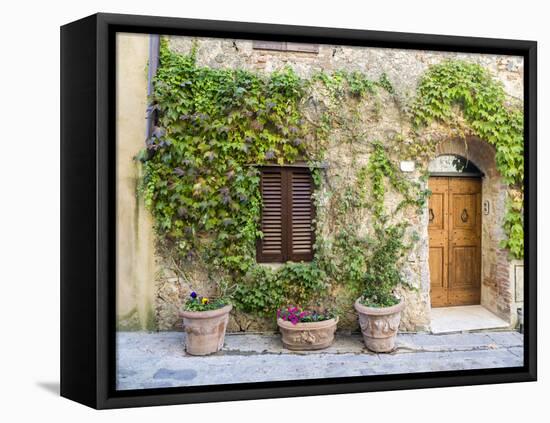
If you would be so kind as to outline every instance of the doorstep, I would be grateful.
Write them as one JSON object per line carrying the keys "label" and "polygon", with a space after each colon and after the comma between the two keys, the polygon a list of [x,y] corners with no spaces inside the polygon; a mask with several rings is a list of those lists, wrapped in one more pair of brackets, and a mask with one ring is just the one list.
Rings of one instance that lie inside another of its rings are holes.
{"label": "doorstep", "polygon": [[472,305],[470,306],[460,306],[432,308],[431,313],[431,322],[430,329],[433,334],[442,334],[483,330],[510,329],[510,324],[493,313],[481,305]]}

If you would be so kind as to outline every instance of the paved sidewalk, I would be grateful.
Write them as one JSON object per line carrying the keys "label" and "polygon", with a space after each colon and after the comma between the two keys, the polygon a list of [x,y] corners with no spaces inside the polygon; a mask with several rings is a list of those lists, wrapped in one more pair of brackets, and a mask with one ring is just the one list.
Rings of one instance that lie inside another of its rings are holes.
{"label": "paved sidewalk", "polygon": [[516,332],[502,332],[465,333],[441,335],[423,334],[398,334],[397,349],[389,354],[376,354],[366,350],[359,335],[337,335],[334,345],[322,351],[302,352],[291,352],[282,348],[280,335],[226,334],[224,349],[212,356],[194,357],[186,354],[184,348],[185,333],[179,332],[148,333],[144,332],[117,332],[117,388],[122,390],[266,381],[406,373],[523,366],[523,335]]}

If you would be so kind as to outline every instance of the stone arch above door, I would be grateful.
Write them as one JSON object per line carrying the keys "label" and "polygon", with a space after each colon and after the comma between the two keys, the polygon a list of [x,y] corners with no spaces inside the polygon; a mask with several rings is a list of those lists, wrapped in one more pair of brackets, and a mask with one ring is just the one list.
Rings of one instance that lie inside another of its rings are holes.
{"label": "stone arch above door", "polygon": [[493,146],[478,138],[469,137],[465,139],[451,139],[440,142],[436,150],[436,156],[447,155],[456,155],[461,156],[473,162],[483,174],[482,181],[482,201],[481,257],[481,304],[491,311],[507,321],[512,322],[513,302],[513,290],[511,278],[511,265],[507,250],[500,248],[499,243],[506,238],[502,224],[504,217],[507,188],[497,170],[495,156],[496,152]]}
{"label": "stone arch above door", "polygon": [[500,180],[500,175],[496,168],[496,163],[495,159],[496,151],[494,147],[488,143],[475,137],[469,137],[463,140],[458,139],[446,140],[439,143],[436,149],[436,156],[447,155],[451,154],[460,156],[472,161],[483,173],[486,178],[498,178],[500,183],[505,187]]}

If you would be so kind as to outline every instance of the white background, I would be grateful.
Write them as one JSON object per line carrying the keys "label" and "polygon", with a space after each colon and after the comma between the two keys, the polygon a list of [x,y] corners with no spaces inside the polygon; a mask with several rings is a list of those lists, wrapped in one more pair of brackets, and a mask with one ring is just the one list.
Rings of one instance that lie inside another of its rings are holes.
{"label": "white background", "polygon": [[[0,101],[2,126],[0,170],[0,392],[0,420],[7,422],[32,421],[118,421],[179,421],[183,422],[232,421],[322,422],[359,420],[363,421],[452,422],[510,422],[543,421],[547,418],[550,395],[548,366],[543,353],[548,351],[548,336],[539,331],[539,383],[530,383],[347,395],[148,408],[97,412],[59,397],[56,392],[59,379],[59,30],[61,25],[99,11],[182,17],[427,33],[538,40],[539,47],[539,158],[549,158],[548,143],[550,106],[548,102],[550,25],[543,1],[422,1],[418,0],[390,1],[342,0],[303,2],[296,0],[234,1],[103,0],[66,2],[9,0],[2,3],[1,13],[1,68]],[[548,187],[550,176],[548,161],[539,160],[539,326],[549,329],[548,270],[545,266],[549,251],[546,241],[550,236],[546,219],[550,213]]]}

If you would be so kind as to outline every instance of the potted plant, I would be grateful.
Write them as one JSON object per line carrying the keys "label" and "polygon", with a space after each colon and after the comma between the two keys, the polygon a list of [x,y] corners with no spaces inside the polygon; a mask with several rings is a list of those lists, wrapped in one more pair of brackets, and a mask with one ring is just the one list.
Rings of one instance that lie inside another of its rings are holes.
{"label": "potted plant", "polygon": [[367,257],[366,264],[367,269],[364,275],[362,296],[355,301],[355,308],[359,316],[359,322],[366,347],[370,350],[376,352],[389,352],[394,349],[396,337],[401,317],[401,313],[405,306],[404,301],[395,294],[396,287],[403,283],[400,261],[409,247],[403,243],[403,238],[405,229],[405,225],[392,225],[385,227],[378,226],[375,230],[376,236],[371,254]]}
{"label": "potted plant", "polygon": [[277,310],[277,323],[282,336],[282,342],[284,347],[291,350],[316,350],[326,348],[332,344],[338,321],[338,317],[328,311],[320,312],[312,310],[303,310],[297,307],[292,306]]}
{"label": "potted plant", "polygon": [[183,326],[187,335],[186,342],[186,352],[192,355],[206,355],[214,353],[218,351],[223,347],[225,334],[232,305],[226,300],[222,298],[210,299],[206,297],[200,297],[195,292],[191,292],[190,296],[184,304],[183,309],[180,314],[183,319]]}

